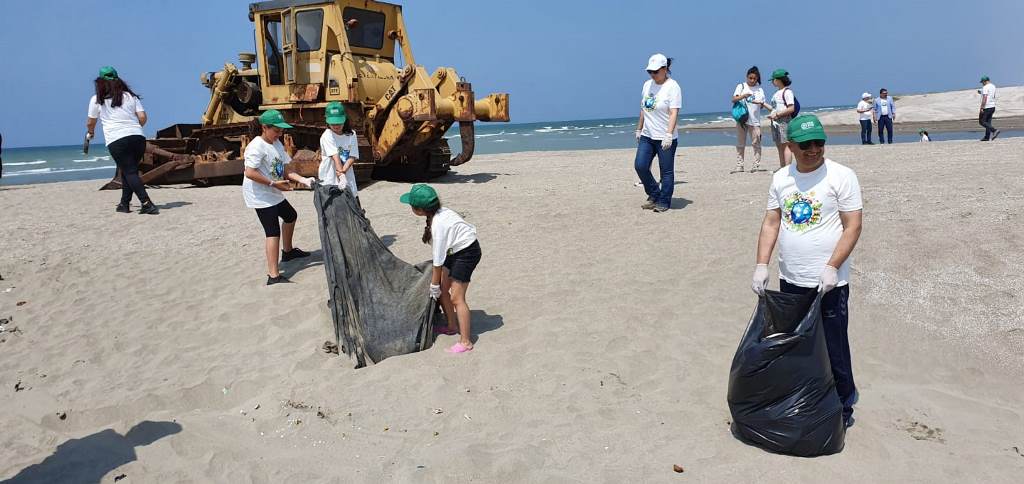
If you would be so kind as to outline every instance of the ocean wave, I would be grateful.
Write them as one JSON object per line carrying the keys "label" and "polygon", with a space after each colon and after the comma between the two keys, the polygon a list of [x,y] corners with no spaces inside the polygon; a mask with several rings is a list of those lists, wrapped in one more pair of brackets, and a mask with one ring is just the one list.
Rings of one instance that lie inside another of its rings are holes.
{"label": "ocean wave", "polygon": [[681,118],[681,120],[688,121],[696,121],[696,118]]}
{"label": "ocean wave", "polygon": [[533,132],[540,133],[564,132],[568,131],[591,130],[595,129],[595,127],[563,126],[556,128],[549,126],[539,129],[535,129]]}
{"label": "ocean wave", "polygon": [[6,163],[6,166],[20,166],[33,165],[44,164],[48,162],[45,160],[35,160],[37,161],[21,162],[12,162]]}
{"label": "ocean wave", "polygon": [[71,161],[78,163],[87,163],[101,161],[108,161],[112,158],[109,156],[96,156],[91,158],[85,159],[75,159]]}
{"label": "ocean wave", "polygon": [[494,143],[500,143],[507,142],[510,140],[504,139],[498,139],[490,141]]}
{"label": "ocean wave", "polygon": [[509,135],[515,135],[519,134],[514,132],[512,133],[507,133],[503,131],[499,133],[485,134],[477,134],[476,137],[479,138],[491,137]]}
{"label": "ocean wave", "polygon": [[110,165],[108,166],[83,168],[63,169],[58,169],[46,168],[26,170],[14,172],[6,173],[3,175],[8,176],[34,175],[43,174],[58,174],[76,172],[100,170],[113,169],[117,167],[114,165]]}

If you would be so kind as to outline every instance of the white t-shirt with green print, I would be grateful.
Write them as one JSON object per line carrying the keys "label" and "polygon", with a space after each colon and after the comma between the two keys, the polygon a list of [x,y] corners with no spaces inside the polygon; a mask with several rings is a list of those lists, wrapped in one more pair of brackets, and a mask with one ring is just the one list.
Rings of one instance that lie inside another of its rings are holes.
{"label": "white t-shirt with green print", "polygon": [[[291,160],[280,141],[276,141],[272,144],[265,142],[261,136],[258,136],[248,143],[244,152],[244,163],[245,167],[257,169],[263,176],[273,180],[284,180],[284,168]],[[242,187],[243,195],[247,208],[267,208],[278,204],[285,200],[283,192],[264,184],[255,182],[247,177],[244,177]]]}
{"label": "white t-shirt with green print", "polygon": [[[817,287],[823,269],[832,255],[843,231],[840,213],[862,210],[863,206],[859,181],[852,169],[827,159],[822,166],[810,173],[799,173],[795,162],[775,172],[769,191],[767,210],[781,209],[782,219],[778,241],[778,256],[781,278],[794,285],[810,288]],[[839,287],[848,284],[850,258],[838,270]]]}

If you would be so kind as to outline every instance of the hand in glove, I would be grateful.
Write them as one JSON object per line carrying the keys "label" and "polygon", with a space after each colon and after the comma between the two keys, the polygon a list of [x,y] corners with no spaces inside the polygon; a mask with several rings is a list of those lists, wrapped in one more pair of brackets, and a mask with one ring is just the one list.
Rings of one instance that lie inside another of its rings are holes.
{"label": "hand in glove", "polygon": [[308,188],[311,188],[313,183],[315,182],[315,178],[311,177],[307,177],[302,183]]}
{"label": "hand in glove", "polygon": [[635,137],[638,143],[640,141],[641,135],[641,130],[635,130]]}
{"label": "hand in glove", "polygon": [[671,148],[673,143],[673,139],[671,138],[667,138],[661,141],[661,149],[663,150],[667,150]]}
{"label": "hand in glove", "polygon": [[826,293],[836,287],[838,283],[838,276],[837,269],[829,265],[826,265],[823,270],[821,276],[818,288],[818,292],[822,293]]}
{"label": "hand in glove", "polygon": [[757,264],[757,265],[753,274],[752,283],[752,289],[758,296],[763,296],[767,287],[769,277],[767,264]]}
{"label": "hand in glove", "polygon": [[437,284],[431,284],[429,292],[431,298],[437,300],[441,297],[441,286]]}

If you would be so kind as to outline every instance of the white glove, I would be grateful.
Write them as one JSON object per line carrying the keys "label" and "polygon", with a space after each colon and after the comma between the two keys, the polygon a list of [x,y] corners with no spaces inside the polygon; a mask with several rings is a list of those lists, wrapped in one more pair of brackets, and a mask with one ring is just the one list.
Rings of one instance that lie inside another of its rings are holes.
{"label": "white glove", "polygon": [[85,139],[91,140],[94,138],[94,134],[93,133],[89,133],[87,132],[85,137],[87,138]]}
{"label": "white glove", "polygon": [[758,296],[763,296],[767,287],[769,277],[767,264],[757,264],[752,279],[752,289]]}
{"label": "white glove", "polygon": [[838,283],[838,276],[837,269],[829,265],[826,265],[823,270],[821,276],[818,288],[818,292],[822,293],[826,293],[836,287]]}
{"label": "white glove", "polygon": [[673,139],[671,138],[667,138],[661,141],[661,146],[662,150],[665,150],[670,149],[673,143]]}
{"label": "white glove", "polygon": [[636,130],[635,133],[635,137],[638,143],[640,141],[641,135],[641,130]]}
{"label": "white glove", "polygon": [[315,180],[315,178],[311,177],[305,178],[302,183],[308,188],[311,188],[312,185]]}
{"label": "white glove", "polygon": [[436,300],[440,298],[441,294],[441,286],[437,284],[431,284],[430,287],[429,293],[431,298]]}

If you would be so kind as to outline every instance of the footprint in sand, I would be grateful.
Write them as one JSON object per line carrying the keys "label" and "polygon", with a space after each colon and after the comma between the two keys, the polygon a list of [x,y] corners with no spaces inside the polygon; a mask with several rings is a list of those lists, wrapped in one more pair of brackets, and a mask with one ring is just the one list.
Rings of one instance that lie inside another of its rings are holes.
{"label": "footprint in sand", "polygon": [[901,420],[897,420],[898,428],[907,432],[910,436],[916,440],[922,440],[933,441],[941,443],[945,443],[942,428],[930,427],[923,423],[915,421],[909,422]]}

